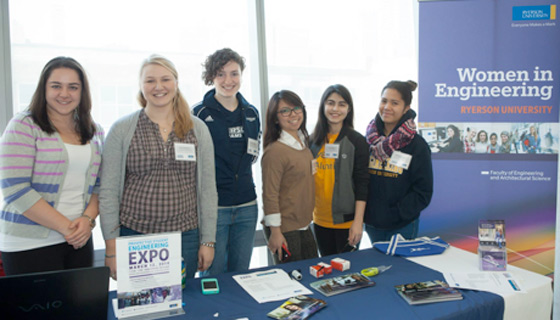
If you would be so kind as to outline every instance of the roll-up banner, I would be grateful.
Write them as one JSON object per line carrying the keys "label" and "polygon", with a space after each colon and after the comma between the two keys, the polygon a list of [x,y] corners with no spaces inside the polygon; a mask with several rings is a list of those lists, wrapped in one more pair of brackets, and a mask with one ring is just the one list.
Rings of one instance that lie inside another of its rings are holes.
{"label": "roll-up banner", "polygon": [[477,229],[479,220],[504,220],[509,264],[547,275],[554,274],[554,261],[559,142],[560,36],[557,1],[525,0],[471,0],[467,1],[420,1],[419,9],[419,132],[431,146],[434,172],[434,194],[431,204],[422,214],[420,220],[420,235],[438,235],[453,245],[473,252],[477,252],[478,240]]}

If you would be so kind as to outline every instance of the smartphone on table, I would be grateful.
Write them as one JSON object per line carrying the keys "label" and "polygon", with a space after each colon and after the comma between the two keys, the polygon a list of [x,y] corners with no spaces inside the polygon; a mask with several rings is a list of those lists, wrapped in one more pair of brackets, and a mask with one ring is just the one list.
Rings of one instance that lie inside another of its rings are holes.
{"label": "smartphone on table", "polygon": [[202,292],[202,293],[206,295],[215,294],[219,293],[219,289],[218,280],[215,278],[206,278],[201,280]]}

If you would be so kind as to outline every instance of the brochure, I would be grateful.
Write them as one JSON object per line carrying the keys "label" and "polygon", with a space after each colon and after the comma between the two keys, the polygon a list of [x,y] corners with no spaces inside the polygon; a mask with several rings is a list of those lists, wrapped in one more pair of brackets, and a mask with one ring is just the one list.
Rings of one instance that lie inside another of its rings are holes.
{"label": "brochure", "polygon": [[307,319],[327,305],[325,301],[309,297],[303,295],[299,295],[291,298],[286,301],[280,306],[267,314],[270,317],[275,319],[290,320],[302,320]]}
{"label": "brochure", "polygon": [[117,307],[115,311],[117,318],[124,318],[164,311],[173,312],[182,311],[181,268],[181,236],[180,232],[122,237],[116,238],[117,287]]}
{"label": "brochure", "polygon": [[270,269],[268,270],[260,271],[251,273],[234,275],[233,279],[249,294],[259,303],[284,300],[297,295],[311,294],[313,293],[298,281],[291,279],[289,275],[282,269]]}
{"label": "brochure", "polygon": [[526,292],[522,286],[520,281],[512,274],[508,272],[491,272],[455,273],[457,272],[449,273],[445,272],[443,275],[447,282],[456,288],[487,291],[499,294],[510,294],[520,292]]}
{"label": "brochure", "polygon": [[504,220],[480,220],[478,228],[479,244],[478,248],[479,262],[479,268],[484,271],[505,271],[507,268],[507,255],[505,233],[505,225]]}
{"label": "brochure", "polygon": [[504,220],[480,220],[478,229],[479,233],[479,246],[487,246],[499,248],[503,248],[506,247],[505,229],[505,225]]}
{"label": "brochure", "polygon": [[358,289],[366,287],[370,287],[375,285],[376,283],[360,273],[351,273],[344,275],[326,279],[317,281],[310,284],[311,287],[328,297],[334,295]]}
{"label": "brochure", "polygon": [[420,282],[395,286],[397,293],[407,301],[411,305],[457,300],[461,300],[463,298],[461,292],[453,288],[450,288],[446,282],[439,280],[434,280],[432,281]]}

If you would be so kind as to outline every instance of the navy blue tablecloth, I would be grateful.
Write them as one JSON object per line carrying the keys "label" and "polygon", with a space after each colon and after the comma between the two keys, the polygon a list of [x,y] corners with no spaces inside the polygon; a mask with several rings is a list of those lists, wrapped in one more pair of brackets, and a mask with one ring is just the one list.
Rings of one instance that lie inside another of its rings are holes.
{"label": "navy blue tablecloth", "polygon": [[[368,249],[355,252],[273,266],[266,268],[251,270],[246,273],[273,268],[279,268],[289,272],[295,269],[300,269],[303,276],[301,282],[313,292],[312,296],[327,301],[327,307],[312,316],[312,320],[341,319],[471,319],[475,320],[488,319],[503,319],[504,301],[502,297],[491,293],[467,290],[462,290],[463,300],[443,302],[411,306],[397,294],[394,285],[433,280],[444,280],[443,275],[439,272],[399,257],[387,256],[374,249]],[[232,277],[233,273],[217,275],[221,293],[214,295],[202,295],[200,279],[188,279],[183,294],[183,298],[185,315],[177,316],[169,319],[230,319],[247,318],[251,320],[258,319],[269,319],[266,314],[280,305],[283,301],[259,304],[247,293],[242,289]],[[329,263],[333,257],[340,257],[351,261],[351,269],[343,272],[335,270],[324,278],[352,272],[358,272],[365,268],[382,265],[392,265],[392,269],[372,278],[377,284],[373,287],[365,288],[329,297],[326,297],[312,289],[309,284],[318,280],[309,274],[309,266],[322,261]],[[111,303],[108,312],[108,319],[115,319]],[[116,292],[110,292],[110,299],[115,298]]]}

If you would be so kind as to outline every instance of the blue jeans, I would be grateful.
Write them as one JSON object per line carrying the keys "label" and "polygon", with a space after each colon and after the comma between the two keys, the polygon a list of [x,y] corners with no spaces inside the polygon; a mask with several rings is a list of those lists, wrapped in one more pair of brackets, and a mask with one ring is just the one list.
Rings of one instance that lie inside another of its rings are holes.
{"label": "blue jeans", "polygon": [[[181,233],[182,247],[182,256],[185,262],[186,268],[186,278],[193,278],[198,268],[198,261],[199,239],[199,235],[198,228],[193,230],[187,231]],[[126,227],[121,226],[120,231],[120,236],[142,235],[142,233],[136,231]]]}
{"label": "blue jeans", "polygon": [[231,272],[244,271],[249,269],[252,253],[258,213],[258,206],[254,204],[255,205],[218,208],[218,213],[215,254],[213,262],[210,268],[202,275],[215,275],[227,272]]}
{"label": "blue jeans", "polygon": [[372,243],[382,241],[389,241],[393,235],[399,233],[406,239],[413,239],[417,238],[419,225],[419,219],[416,219],[410,223],[402,228],[390,230],[379,229],[365,223],[365,229]]}

